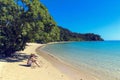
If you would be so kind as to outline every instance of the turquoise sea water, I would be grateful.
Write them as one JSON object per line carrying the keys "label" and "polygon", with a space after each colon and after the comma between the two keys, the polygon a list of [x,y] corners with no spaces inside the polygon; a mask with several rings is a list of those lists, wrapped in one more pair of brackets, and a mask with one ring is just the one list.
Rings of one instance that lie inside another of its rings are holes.
{"label": "turquoise sea water", "polygon": [[68,62],[77,68],[86,72],[89,74],[93,75],[94,76],[100,80],[120,80],[120,41],[98,41],[96,42],[71,42],[63,43],[51,44],[44,47],[43,50],[44,50],[57,57],[63,60],[64,61]]}

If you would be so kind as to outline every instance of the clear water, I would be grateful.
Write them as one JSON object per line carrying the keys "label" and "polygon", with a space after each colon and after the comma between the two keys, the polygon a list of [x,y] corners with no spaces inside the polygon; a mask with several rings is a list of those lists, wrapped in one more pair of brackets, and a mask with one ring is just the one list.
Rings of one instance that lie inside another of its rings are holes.
{"label": "clear water", "polygon": [[48,45],[42,49],[44,50],[67,62],[68,62],[74,66],[80,69],[81,70],[83,70],[88,73],[96,77],[100,80],[120,80],[120,41],[101,41],[96,42],[70,42],[64,43],[52,44]]}

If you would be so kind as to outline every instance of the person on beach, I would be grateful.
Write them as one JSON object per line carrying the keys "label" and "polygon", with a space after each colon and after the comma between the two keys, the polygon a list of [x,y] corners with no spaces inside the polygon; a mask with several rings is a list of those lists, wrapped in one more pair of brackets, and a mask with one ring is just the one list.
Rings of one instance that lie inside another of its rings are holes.
{"label": "person on beach", "polygon": [[37,61],[37,56],[35,54],[31,54],[29,58],[28,57],[27,66],[32,67],[33,67],[34,63],[35,64],[39,67],[40,67]]}

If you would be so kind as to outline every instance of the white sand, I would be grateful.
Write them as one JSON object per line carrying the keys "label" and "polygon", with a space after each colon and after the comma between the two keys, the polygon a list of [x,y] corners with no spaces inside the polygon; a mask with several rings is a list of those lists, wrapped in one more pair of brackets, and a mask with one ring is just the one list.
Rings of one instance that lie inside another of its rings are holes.
{"label": "white sand", "polygon": [[4,62],[0,62],[0,80],[2,80],[3,74],[3,67],[4,67],[6,63]]}
{"label": "white sand", "polygon": [[[40,61],[41,61],[40,65],[42,66],[39,68],[37,67],[33,69],[34,68],[22,66],[20,66],[26,64],[27,60],[25,60],[22,62],[6,62],[5,66],[3,68],[2,64],[3,65],[2,61],[0,64],[0,72],[2,72],[2,74],[0,80],[70,80],[67,75],[66,75],[57,69],[49,62],[42,57],[40,55],[39,60]],[[43,45],[41,44],[29,43],[25,50],[20,52],[21,53],[31,54],[32,53],[37,53],[35,52],[36,48],[37,48]]]}
{"label": "white sand", "polygon": [[[27,60],[25,60],[18,62],[0,62],[0,80],[99,80],[96,77],[88,75],[84,73],[73,68],[73,67],[61,62],[57,60],[52,56],[48,55],[49,54],[40,53],[39,60],[38,60],[40,63],[40,67],[37,67],[33,69],[34,68],[24,66],[22,65],[26,65]],[[36,53],[36,49],[41,46],[42,46],[46,44],[39,44],[33,43],[29,43],[25,50],[23,51],[17,52],[19,53],[23,53],[29,55],[32,53]]]}

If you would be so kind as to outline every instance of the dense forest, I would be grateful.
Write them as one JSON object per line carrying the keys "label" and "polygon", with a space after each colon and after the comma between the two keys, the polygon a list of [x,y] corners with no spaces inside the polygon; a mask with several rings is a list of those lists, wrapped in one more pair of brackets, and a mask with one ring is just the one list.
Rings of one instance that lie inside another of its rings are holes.
{"label": "dense forest", "polygon": [[98,35],[96,35],[92,33],[86,34],[74,33],[64,28],[60,27],[58,27],[56,23],[53,19],[51,15],[49,13],[46,7],[38,0],[0,0],[0,54],[2,55],[9,56],[16,51],[22,50],[24,49],[27,42],[47,43],[49,42],[60,41],[91,41],[104,40]]}

